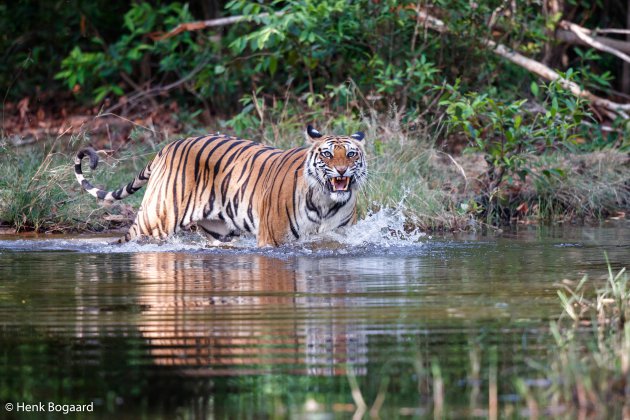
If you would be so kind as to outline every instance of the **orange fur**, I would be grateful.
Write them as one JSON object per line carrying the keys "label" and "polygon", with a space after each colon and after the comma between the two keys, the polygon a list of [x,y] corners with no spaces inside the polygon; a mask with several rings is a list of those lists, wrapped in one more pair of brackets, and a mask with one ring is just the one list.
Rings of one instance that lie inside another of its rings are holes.
{"label": "orange fur", "polygon": [[[259,246],[277,246],[305,234],[336,228],[356,221],[356,195],[350,178],[339,178],[340,188],[345,184],[347,191],[338,191],[323,178],[322,186],[316,185],[318,177],[307,175],[305,168],[311,162],[321,167],[312,169],[331,171],[342,174],[363,156],[363,147],[355,137],[325,137],[314,139],[312,147],[282,150],[250,141],[224,135],[213,135],[176,141],[165,146],[134,180],[120,190],[108,192],[95,188],[82,177],[81,160],[85,154],[97,161],[96,153],[90,148],[80,152],[75,159],[75,170],[77,178],[84,188],[93,195],[103,199],[122,199],[146,184],[144,199],[133,224],[121,242],[143,237],[165,239],[178,231],[196,225],[198,229],[216,240],[226,241],[245,232],[256,235]],[[318,155],[323,145],[328,145],[335,152],[329,160]],[[348,158],[347,147],[360,152]]]}

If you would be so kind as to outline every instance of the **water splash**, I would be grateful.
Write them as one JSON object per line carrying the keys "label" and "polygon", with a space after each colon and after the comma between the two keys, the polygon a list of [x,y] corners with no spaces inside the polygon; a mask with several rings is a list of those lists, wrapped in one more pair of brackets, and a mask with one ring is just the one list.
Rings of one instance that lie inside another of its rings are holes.
{"label": "water splash", "polygon": [[151,252],[170,252],[259,253],[284,257],[303,254],[316,254],[320,255],[381,252],[388,249],[410,248],[415,249],[423,246],[422,238],[426,238],[426,234],[416,229],[411,231],[405,228],[406,220],[404,208],[401,206],[394,209],[389,208],[370,213],[354,225],[337,231],[317,234],[277,248],[257,248],[255,237],[240,237],[229,243],[213,246],[201,235],[189,232],[176,235],[161,243],[145,242],[130,242],[122,244],[113,243],[119,236],[84,236],[59,238],[0,240],[0,253],[7,251],[72,251],[86,253],[128,253]]}
{"label": "water splash", "polygon": [[406,218],[404,214],[404,207],[400,206],[394,209],[390,208],[386,208],[370,213],[364,218],[358,221],[355,225],[335,231],[311,236],[303,240],[304,243],[311,243],[323,240],[330,240],[338,242],[339,244],[352,247],[376,245],[384,247],[404,247],[414,244],[418,244],[421,239],[427,237],[426,233],[422,232],[417,228],[409,231],[405,226],[406,222]]}

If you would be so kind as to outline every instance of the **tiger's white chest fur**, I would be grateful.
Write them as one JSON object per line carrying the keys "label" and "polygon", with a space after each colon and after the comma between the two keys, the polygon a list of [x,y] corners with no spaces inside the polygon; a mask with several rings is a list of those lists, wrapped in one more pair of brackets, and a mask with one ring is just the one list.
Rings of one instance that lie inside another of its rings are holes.
{"label": "tiger's white chest fur", "polygon": [[301,195],[299,205],[298,223],[300,227],[300,233],[307,234],[321,233],[334,230],[341,227],[351,224],[353,220],[356,202],[356,193],[352,191],[347,200],[341,202],[331,199],[330,194],[326,192],[316,189],[311,189],[306,193]]}

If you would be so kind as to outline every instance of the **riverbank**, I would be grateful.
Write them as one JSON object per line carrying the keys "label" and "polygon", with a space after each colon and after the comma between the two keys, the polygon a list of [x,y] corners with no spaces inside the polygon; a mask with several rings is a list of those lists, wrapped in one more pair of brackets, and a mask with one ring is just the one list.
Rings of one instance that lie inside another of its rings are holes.
{"label": "riverbank", "polygon": [[[630,158],[627,153],[612,149],[583,153],[572,153],[556,150],[524,157],[529,175],[523,179],[509,178],[493,193],[494,213],[489,215],[484,187],[489,166],[482,154],[446,151],[434,145],[440,143],[421,134],[364,121],[360,127],[366,131],[370,175],[368,184],[361,194],[359,204],[361,216],[385,207],[402,210],[407,218],[407,227],[429,231],[458,231],[479,229],[489,226],[499,227],[510,224],[557,223],[593,223],[606,218],[625,218],[630,206]],[[123,201],[110,204],[98,202],[81,190],[74,176],[72,160],[75,151],[88,144],[100,146],[102,162],[95,172],[84,168],[88,178],[96,185],[109,189],[117,188],[129,181],[163,145],[180,137],[163,133],[157,135],[140,130],[123,141],[113,142],[83,134],[59,137],[29,145],[17,145],[8,138],[0,139],[0,151],[3,156],[0,166],[0,224],[5,232],[35,231],[53,233],[94,232],[125,228],[131,224],[142,197],[142,192]],[[295,147],[303,144],[303,138],[298,128],[289,131],[286,127],[272,135],[261,134],[263,142],[281,147]]]}

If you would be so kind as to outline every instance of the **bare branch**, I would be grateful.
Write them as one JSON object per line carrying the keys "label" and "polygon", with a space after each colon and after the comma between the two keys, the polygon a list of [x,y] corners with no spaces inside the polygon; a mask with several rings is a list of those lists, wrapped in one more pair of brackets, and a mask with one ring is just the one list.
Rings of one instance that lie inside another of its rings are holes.
{"label": "bare branch", "polygon": [[[150,34],[150,37],[155,41],[160,41],[188,31],[195,31],[213,27],[226,26],[245,21],[254,21],[258,19],[270,16],[270,13],[261,13],[254,16],[248,16],[240,15],[202,21],[189,22],[180,24],[171,30],[165,33],[163,32],[155,32]],[[280,11],[273,14],[273,15],[278,16],[284,14],[284,12]]]}
{"label": "bare branch", "polygon": [[425,24],[428,28],[436,31],[442,33],[446,33],[449,31],[443,21],[430,15],[423,10],[419,8],[415,8],[417,13],[420,20],[425,22]]}
{"label": "bare branch", "polygon": [[595,34],[608,34],[606,33],[615,34],[630,34],[630,29],[618,29],[614,28],[604,29],[598,29],[600,28],[593,30],[594,35]]}
{"label": "bare branch", "polygon": [[103,111],[104,114],[109,114],[127,104],[132,104],[145,97],[147,97],[152,101],[154,96],[164,93],[185,83],[200,71],[207,65],[207,61],[204,61],[196,66],[193,70],[180,79],[167,85],[159,86],[146,90],[139,91],[135,94],[130,96],[125,103],[120,102]]}
{"label": "bare branch", "polygon": [[590,32],[591,31],[578,25],[567,21],[562,21],[559,25],[561,28],[569,30],[572,32],[582,41],[593,48],[602,51],[612,54],[625,61],[630,63],[630,56],[620,51],[602,43],[598,41],[589,35]]}
{"label": "bare branch", "polygon": [[[592,36],[593,39],[598,42],[626,54],[630,55],[630,42],[601,36]],[[572,31],[563,29],[557,29],[555,32],[555,39],[564,43],[576,45],[591,46],[591,45],[581,39]]]}

